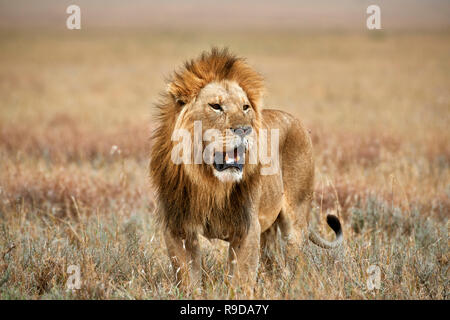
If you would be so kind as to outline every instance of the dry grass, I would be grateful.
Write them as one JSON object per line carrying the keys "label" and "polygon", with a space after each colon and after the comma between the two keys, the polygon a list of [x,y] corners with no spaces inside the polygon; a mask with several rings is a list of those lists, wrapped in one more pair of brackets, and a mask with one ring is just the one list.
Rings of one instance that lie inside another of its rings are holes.
{"label": "dry grass", "polygon": [[[101,32],[44,33],[0,31],[0,231],[0,295],[1,299],[92,298],[146,298],[167,299],[190,298],[230,298],[224,280],[225,242],[204,243],[204,289],[201,296],[185,295],[174,287],[168,259],[152,214],[154,207],[152,192],[147,180],[151,106],[164,86],[162,79],[183,60],[213,45],[226,44],[249,60],[268,80],[267,106],[281,108],[301,117],[311,130],[316,154],[316,189],[312,224],[327,237],[332,235],[323,221],[327,210],[337,210],[344,222],[346,241],[344,249],[328,252],[304,243],[291,264],[293,272],[285,273],[282,251],[276,252],[277,262],[273,270],[260,269],[255,297],[266,299],[449,299],[448,259],[448,221],[450,209],[450,136],[449,129],[450,37],[449,33],[407,34],[308,34],[288,32],[270,33],[172,33],[118,32],[114,35]],[[74,292],[66,291],[67,266],[78,263],[82,273],[82,288]],[[367,269],[370,264],[377,264],[382,270],[381,288],[371,292],[366,287]]]}

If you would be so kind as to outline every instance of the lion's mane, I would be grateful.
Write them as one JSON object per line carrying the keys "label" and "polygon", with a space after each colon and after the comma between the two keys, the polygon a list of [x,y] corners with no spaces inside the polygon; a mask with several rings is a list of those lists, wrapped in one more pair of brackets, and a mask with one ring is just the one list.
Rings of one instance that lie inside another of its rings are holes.
{"label": "lion's mane", "polygon": [[184,106],[193,100],[206,85],[215,81],[229,80],[235,81],[246,93],[259,118],[260,105],[264,88],[262,76],[250,68],[243,59],[230,54],[227,49],[219,50],[214,48],[209,52],[204,52],[198,58],[186,62],[183,68],[174,72],[168,81],[167,92],[163,93],[160,101],[157,105],[156,126],[152,136],[152,145],[150,165],[150,177],[158,198],[157,216],[160,223],[167,229],[184,237],[190,232],[195,232],[197,227],[201,226],[212,235],[217,234],[237,235],[244,234],[249,226],[250,220],[248,209],[251,193],[247,191],[258,187],[259,179],[259,173],[245,176],[240,183],[227,186],[217,183],[216,178],[205,174],[203,165],[197,165],[198,173],[194,179],[183,171],[183,164],[179,165],[172,163],[171,156],[173,145],[171,138],[176,120]]}

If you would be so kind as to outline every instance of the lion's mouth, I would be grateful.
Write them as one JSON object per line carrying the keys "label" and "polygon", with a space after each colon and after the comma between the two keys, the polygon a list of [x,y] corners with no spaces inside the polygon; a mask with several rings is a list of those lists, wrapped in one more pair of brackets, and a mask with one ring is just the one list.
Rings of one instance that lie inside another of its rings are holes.
{"label": "lion's mouth", "polygon": [[245,159],[245,146],[240,146],[232,150],[224,152],[215,152],[213,166],[218,171],[222,171],[233,168],[242,172]]}

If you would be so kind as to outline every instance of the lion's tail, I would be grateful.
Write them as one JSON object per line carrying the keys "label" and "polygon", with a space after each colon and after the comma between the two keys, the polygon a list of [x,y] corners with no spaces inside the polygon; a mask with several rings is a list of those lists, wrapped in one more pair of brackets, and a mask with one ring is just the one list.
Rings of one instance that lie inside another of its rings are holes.
{"label": "lion's tail", "polygon": [[332,228],[336,235],[336,239],[333,241],[328,241],[322,238],[313,231],[309,229],[309,240],[318,246],[326,249],[330,249],[335,248],[341,245],[343,241],[343,234],[341,224],[338,218],[334,215],[329,214],[328,216],[327,214],[327,221],[328,225]]}

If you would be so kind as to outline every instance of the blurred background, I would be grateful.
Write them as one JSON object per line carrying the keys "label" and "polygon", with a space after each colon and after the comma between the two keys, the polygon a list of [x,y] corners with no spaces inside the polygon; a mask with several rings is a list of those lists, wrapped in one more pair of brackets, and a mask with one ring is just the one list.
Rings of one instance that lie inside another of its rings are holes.
{"label": "blurred background", "polygon": [[371,4],[379,5],[383,12],[383,25],[385,29],[420,30],[448,29],[450,11],[448,1],[442,0],[421,1],[417,0],[374,1],[358,0],[342,0],[338,2],[330,0],[312,0],[296,1],[292,0],[270,1],[265,0],[259,1],[254,0],[242,1],[235,0],[221,1],[193,0],[188,1],[178,0],[133,0],[125,3],[119,0],[98,0],[94,1],[82,0],[75,1],[63,0],[42,0],[38,2],[24,0],[10,1],[1,0],[1,26],[10,27],[48,27],[54,29],[63,29],[65,19],[61,14],[71,3],[81,7],[83,11],[83,25],[86,29],[96,27],[115,28],[173,29],[180,31],[188,29],[200,31],[205,28],[228,30],[233,29],[245,30],[250,28],[279,29],[289,28],[298,29],[319,30],[343,29],[361,31],[365,26],[365,10]]}
{"label": "blurred background", "polygon": [[[34,230],[47,215],[59,218],[70,216],[116,213],[126,223],[130,217],[144,217],[154,210],[153,194],[147,178],[148,157],[151,146],[149,139],[153,125],[154,104],[165,87],[165,78],[185,61],[214,46],[225,46],[245,59],[266,78],[265,106],[291,112],[301,119],[311,131],[316,159],[315,214],[322,232],[328,232],[323,223],[326,210],[337,210],[348,230],[348,238],[355,240],[362,227],[357,217],[368,212],[367,205],[387,203],[404,222],[401,233],[408,234],[408,224],[416,211],[424,219],[430,218],[436,225],[447,226],[450,208],[450,59],[450,2],[445,0],[375,1],[356,0],[280,1],[193,1],[171,0],[166,1],[64,0],[16,1],[0,0],[0,219],[11,229],[10,238],[32,233],[34,238],[77,237],[63,228],[57,235]],[[401,272],[397,275],[414,283],[388,287],[381,297],[388,298],[403,297],[420,298],[429,291]],[[16,278],[29,286],[7,291],[13,296],[17,291],[29,298],[48,293],[46,286],[37,284],[20,276],[27,266],[18,254],[16,264]],[[329,286],[328,291],[304,291],[289,297],[324,297],[331,292],[337,297],[359,297],[355,292]],[[381,10],[381,30],[367,30],[367,6],[377,3]],[[76,3],[81,9],[81,30],[68,30],[66,7]],[[435,278],[432,293],[436,297],[448,297],[448,283]],[[103,272],[96,269],[99,276],[92,276],[93,289]],[[400,250],[405,252],[414,246],[406,242]],[[380,259],[390,259],[390,252],[381,252]],[[8,246],[10,239],[4,235],[1,246]],[[438,268],[437,253],[433,253],[433,266]],[[25,217],[34,217],[30,225],[23,224]],[[434,236],[439,237],[439,228],[430,229]],[[66,259],[60,251],[51,256]],[[85,297],[95,297],[95,289]],[[440,274],[436,269],[431,269],[430,274]]]}

